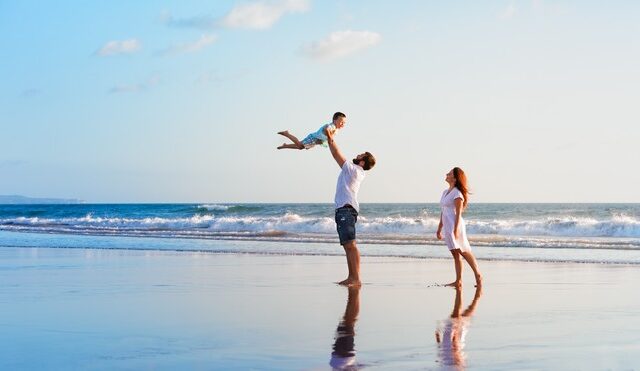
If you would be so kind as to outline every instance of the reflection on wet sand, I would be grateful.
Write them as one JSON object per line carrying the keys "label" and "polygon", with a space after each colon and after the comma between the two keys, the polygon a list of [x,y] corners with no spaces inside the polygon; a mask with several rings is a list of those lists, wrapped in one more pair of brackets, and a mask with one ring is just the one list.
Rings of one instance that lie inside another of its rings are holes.
{"label": "reflection on wet sand", "polygon": [[453,366],[457,369],[463,369],[466,365],[466,354],[464,353],[465,339],[468,329],[470,319],[482,294],[482,287],[476,287],[475,295],[471,303],[465,310],[461,312],[462,300],[462,288],[458,287],[456,292],[453,310],[449,318],[439,323],[435,333],[436,341],[439,347],[438,352],[438,361],[443,366]]}
{"label": "reflection on wet sand", "polygon": [[330,365],[335,370],[358,370],[359,366],[356,361],[355,356],[356,354],[354,345],[355,325],[359,311],[360,301],[359,297],[360,287],[348,287],[348,299],[344,315],[336,330],[335,341],[333,345],[333,351],[331,355]]}

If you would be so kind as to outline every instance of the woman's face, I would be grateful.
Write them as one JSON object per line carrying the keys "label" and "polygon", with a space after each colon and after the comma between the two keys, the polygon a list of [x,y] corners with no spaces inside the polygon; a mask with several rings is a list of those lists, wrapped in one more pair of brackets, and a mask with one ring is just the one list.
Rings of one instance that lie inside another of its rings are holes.
{"label": "woman's face", "polygon": [[454,177],[453,168],[451,171],[446,174],[446,179],[445,179],[447,183],[451,184],[455,184],[456,180],[455,175]]}

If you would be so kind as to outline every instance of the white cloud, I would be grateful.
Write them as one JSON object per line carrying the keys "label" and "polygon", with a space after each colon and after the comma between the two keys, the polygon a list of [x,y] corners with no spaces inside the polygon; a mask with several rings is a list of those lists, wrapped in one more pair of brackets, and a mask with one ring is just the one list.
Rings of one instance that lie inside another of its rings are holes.
{"label": "white cloud", "polygon": [[191,28],[204,30],[208,30],[216,28],[218,21],[210,16],[199,16],[188,18],[182,18],[176,19],[170,14],[165,12],[161,17],[162,22],[166,24],[171,27],[182,28]]}
{"label": "white cloud", "polygon": [[143,86],[142,82],[137,84],[133,84],[119,85],[112,87],[108,92],[114,94],[118,93],[133,92],[137,92],[143,90]]}
{"label": "white cloud", "polygon": [[140,49],[141,43],[136,39],[127,39],[129,40],[117,41],[111,41],[107,42],[104,46],[97,51],[96,54],[102,57],[115,55],[122,54],[128,54],[133,53]]}
{"label": "white cloud", "polygon": [[204,34],[197,40],[193,42],[178,44],[161,51],[157,53],[162,56],[196,52],[202,49],[213,43],[217,40],[217,35],[210,35]]}
{"label": "white cloud", "polygon": [[532,7],[535,12],[541,13],[545,15],[554,16],[561,16],[571,13],[570,9],[567,4],[559,2],[552,1],[536,0],[532,0]]}
{"label": "white cloud", "polygon": [[324,61],[331,60],[343,57],[371,47],[379,43],[381,39],[381,35],[375,32],[367,31],[355,31],[347,30],[345,31],[337,31],[332,33],[326,38],[320,41],[315,42],[305,48],[305,53],[311,58]]}
{"label": "white cloud", "polygon": [[28,162],[24,160],[8,159],[10,160],[0,160],[0,168],[5,168],[23,166],[28,164]]}
{"label": "white cloud", "polygon": [[231,28],[256,29],[268,29],[287,13],[305,12],[309,9],[309,0],[279,0],[277,1],[255,1],[237,6],[231,10],[229,14],[222,19],[221,24],[226,27]]}
{"label": "white cloud", "polygon": [[514,3],[512,2],[504,9],[499,13],[498,18],[504,20],[513,18],[517,12],[517,10]]}
{"label": "white cloud", "polygon": [[144,91],[158,84],[160,80],[158,76],[153,76],[145,81],[140,83],[132,84],[117,85],[109,89],[109,93],[116,94],[116,93],[139,92]]}
{"label": "white cloud", "polygon": [[22,91],[21,96],[25,98],[30,98],[38,96],[42,94],[42,92],[40,89],[34,88],[30,88]]}
{"label": "white cloud", "polygon": [[196,78],[195,82],[198,84],[221,83],[229,81],[234,81],[238,80],[242,78],[247,74],[247,70],[238,70],[240,71],[230,72],[223,74],[216,72],[206,72],[201,74]]}

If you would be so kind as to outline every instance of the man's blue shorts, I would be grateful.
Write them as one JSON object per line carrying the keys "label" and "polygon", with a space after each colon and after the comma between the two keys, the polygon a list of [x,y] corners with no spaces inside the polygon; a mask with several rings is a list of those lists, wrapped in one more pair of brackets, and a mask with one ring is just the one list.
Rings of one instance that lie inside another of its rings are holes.
{"label": "man's blue shorts", "polygon": [[356,239],[356,230],[355,225],[357,221],[358,212],[354,208],[350,206],[344,206],[335,210],[335,218],[337,229],[338,235],[340,240],[340,244],[343,245]]}

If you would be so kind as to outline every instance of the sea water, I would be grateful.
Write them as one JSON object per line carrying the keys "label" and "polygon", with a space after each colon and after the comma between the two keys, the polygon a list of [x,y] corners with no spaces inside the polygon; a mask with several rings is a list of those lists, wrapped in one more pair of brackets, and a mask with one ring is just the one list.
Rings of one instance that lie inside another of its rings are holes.
{"label": "sea water", "polygon": [[[150,250],[198,251],[217,253],[248,253],[332,255],[340,253],[331,204],[277,204],[221,203],[217,204],[85,204],[63,205],[0,205],[0,246],[11,247],[138,249]],[[622,264],[640,264],[640,204],[479,204],[470,204],[464,215],[471,244],[477,256],[484,259],[615,263]],[[448,251],[435,236],[440,213],[439,204],[362,204],[357,223],[358,242],[364,255],[424,257],[447,257]]]}

